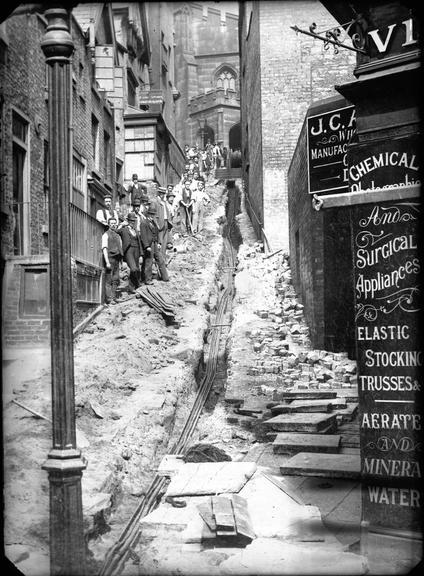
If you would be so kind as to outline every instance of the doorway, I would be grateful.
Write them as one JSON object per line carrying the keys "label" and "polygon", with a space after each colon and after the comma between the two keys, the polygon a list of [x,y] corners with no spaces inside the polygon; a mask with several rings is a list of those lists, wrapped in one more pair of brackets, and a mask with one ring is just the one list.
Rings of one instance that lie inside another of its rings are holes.
{"label": "doorway", "polygon": [[236,168],[241,166],[241,128],[240,121],[230,128],[229,135],[229,145],[230,163],[230,167]]}

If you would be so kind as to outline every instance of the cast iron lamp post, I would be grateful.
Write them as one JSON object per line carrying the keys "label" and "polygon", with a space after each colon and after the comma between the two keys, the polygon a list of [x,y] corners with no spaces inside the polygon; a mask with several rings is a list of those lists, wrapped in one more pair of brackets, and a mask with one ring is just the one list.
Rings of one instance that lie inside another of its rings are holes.
{"label": "cast iron lamp post", "polygon": [[72,290],[71,268],[69,203],[70,199],[70,144],[71,86],[70,65],[74,46],[68,25],[70,10],[59,3],[45,11],[48,24],[41,46],[48,65],[49,83],[48,93],[49,117],[49,149],[50,171],[49,204],[50,288],[52,396],[52,414],[53,420],[52,447],[42,468],[48,472],[50,492],[50,563],[52,576],[83,576],[85,572],[85,548],[83,528],[81,484],[82,470],[86,468],[76,444],[73,348]]}

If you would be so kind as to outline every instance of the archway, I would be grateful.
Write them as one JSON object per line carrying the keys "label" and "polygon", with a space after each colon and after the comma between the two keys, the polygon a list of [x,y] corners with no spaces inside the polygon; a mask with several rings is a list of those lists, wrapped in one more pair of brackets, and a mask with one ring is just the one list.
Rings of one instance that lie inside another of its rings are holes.
{"label": "archway", "polygon": [[229,147],[230,163],[230,167],[241,167],[241,126],[239,121],[238,123],[232,126],[229,132]]}
{"label": "archway", "polygon": [[214,142],[215,136],[214,131],[210,126],[205,123],[205,125],[198,130],[197,133],[197,140],[200,144],[200,146],[204,149],[209,140],[212,145]]}

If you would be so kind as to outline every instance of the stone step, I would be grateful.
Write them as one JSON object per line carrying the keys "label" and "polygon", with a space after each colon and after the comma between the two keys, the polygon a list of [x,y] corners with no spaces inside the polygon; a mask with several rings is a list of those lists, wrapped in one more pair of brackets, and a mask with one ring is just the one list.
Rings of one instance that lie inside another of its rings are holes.
{"label": "stone step", "polygon": [[315,433],[327,431],[337,425],[335,414],[328,415],[311,413],[295,413],[293,414],[281,414],[263,422],[263,425],[274,430],[282,432],[304,432]]}
{"label": "stone step", "polygon": [[299,452],[315,452],[338,453],[340,448],[341,436],[339,435],[311,434],[293,433],[278,433],[273,443],[273,451],[277,454],[295,450]]}
{"label": "stone step", "polygon": [[337,478],[360,479],[360,458],[359,454],[335,454],[308,452],[300,452],[294,456],[282,466],[280,466],[280,473],[283,475],[290,475],[313,476],[331,478]]}

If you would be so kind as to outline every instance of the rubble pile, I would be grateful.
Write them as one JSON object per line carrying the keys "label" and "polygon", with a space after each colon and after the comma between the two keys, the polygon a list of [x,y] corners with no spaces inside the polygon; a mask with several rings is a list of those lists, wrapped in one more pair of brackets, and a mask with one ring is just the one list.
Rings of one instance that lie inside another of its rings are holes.
{"label": "rubble pile", "polygon": [[[242,281],[236,281],[236,288],[242,288],[236,292],[236,304],[242,304],[244,314],[249,306],[255,318],[250,317],[250,322],[246,322],[242,326],[236,310],[232,347],[234,354],[230,354],[229,386],[235,379],[246,376],[258,393],[274,392],[274,397],[278,397],[278,393],[291,390],[348,388],[357,387],[356,362],[349,359],[346,352],[330,352],[312,348],[304,315],[304,307],[297,297],[292,281],[288,253],[282,252],[268,256],[263,254],[261,243],[256,243],[250,246],[242,245],[239,252],[239,260],[237,275]],[[240,344],[242,338],[249,342],[248,346]],[[244,349],[244,355],[240,356],[240,349]]]}

